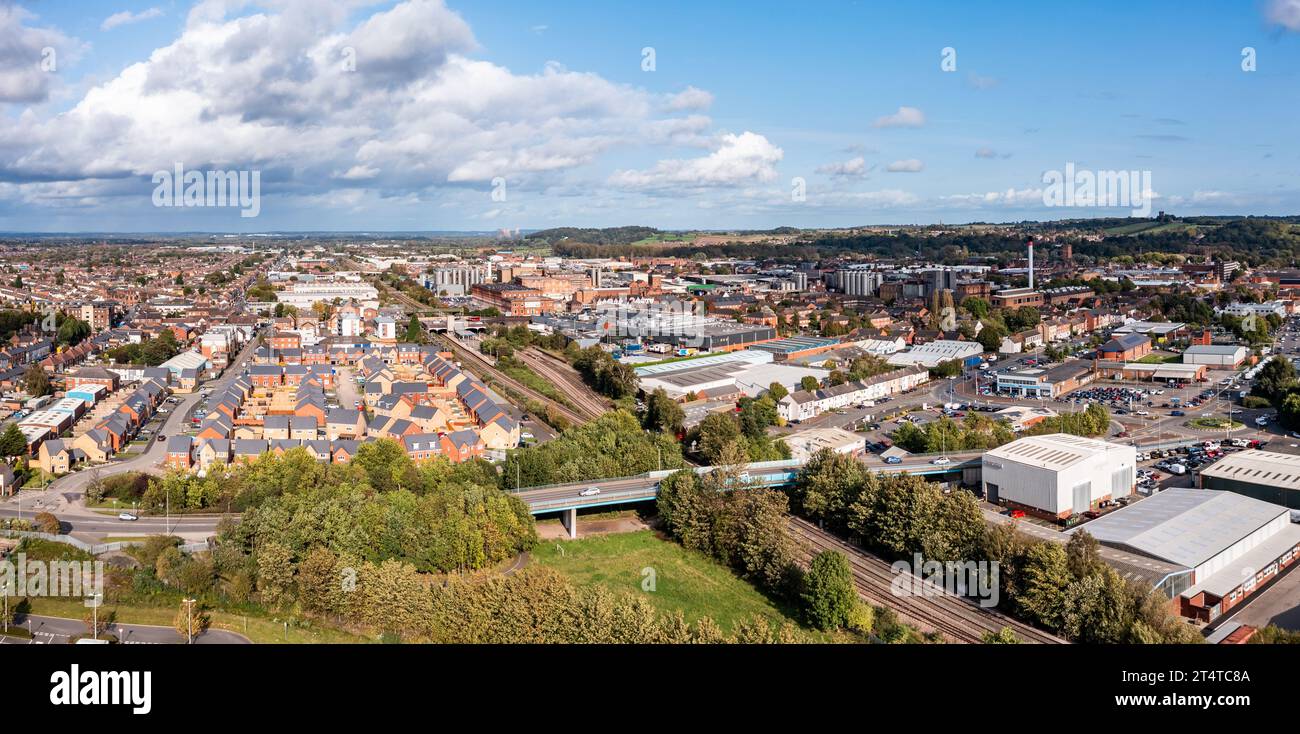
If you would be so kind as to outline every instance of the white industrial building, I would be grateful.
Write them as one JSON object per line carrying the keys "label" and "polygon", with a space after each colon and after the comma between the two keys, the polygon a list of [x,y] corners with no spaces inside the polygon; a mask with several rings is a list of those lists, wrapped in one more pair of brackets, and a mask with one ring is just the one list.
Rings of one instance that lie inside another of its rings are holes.
{"label": "white industrial building", "polygon": [[944,361],[963,360],[983,353],[983,346],[977,341],[937,340],[912,347],[909,351],[894,353],[887,358],[888,363],[901,366],[919,365],[929,368],[935,367]]}
{"label": "white industrial building", "polygon": [[1249,353],[1245,346],[1235,345],[1194,345],[1188,347],[1183,354],[1183,363],[1204,365],[1211,369],[1235,369],[1245,361]]}
{"label": "white industrial building", "polygon": [[1022,438],[987,452],[982,456],[982,480],[987,500],[1061,519],[1097,507],[1101,501],[1132,494],[1135,485],[1136,465],[1136,448],[1130,445],[1123,445],[1067,434],[1060,433]]}
{"label": "white industrial building", "polygon": [[1300,557],[1300,525],[1291,522],[1288,508],[1228,491],[1173,487],[1083,525],[1071,532],[1086,531],[1104,545],[1159,560],[1174,567],[1156,586],[1177,602],[1181,614],[1209,623],[1242,601]]}

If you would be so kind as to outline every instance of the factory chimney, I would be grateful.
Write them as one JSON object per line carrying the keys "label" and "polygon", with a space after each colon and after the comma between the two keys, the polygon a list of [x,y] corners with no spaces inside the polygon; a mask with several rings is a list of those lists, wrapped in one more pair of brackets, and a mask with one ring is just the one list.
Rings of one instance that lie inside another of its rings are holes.
{"label": "factory chimney", "polygon": [[1034,244],[1032,240],[1028,240],[1028,287],[1032,290],[1034,287]]}

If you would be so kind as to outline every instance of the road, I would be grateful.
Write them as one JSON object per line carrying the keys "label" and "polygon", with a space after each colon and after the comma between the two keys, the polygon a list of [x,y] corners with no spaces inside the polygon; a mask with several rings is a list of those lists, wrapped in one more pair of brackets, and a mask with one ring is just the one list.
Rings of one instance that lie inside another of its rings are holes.
{"label": "road", "polygon": [[[32,635],[32,640],[22,640],[15,638],[0,638],[6,644],[70,644],[73,637],[89,634],[89,626],[80,620],[34,615],[19,615],[14,624],[28,630]],[[185,644],[185,639],[174,629],[162,626],[115,623],[107,627],[107,632],[124,644]],[[231,631],[210,629],[195,637],[194,644],[252,644],[250,640],[242,635]]]}

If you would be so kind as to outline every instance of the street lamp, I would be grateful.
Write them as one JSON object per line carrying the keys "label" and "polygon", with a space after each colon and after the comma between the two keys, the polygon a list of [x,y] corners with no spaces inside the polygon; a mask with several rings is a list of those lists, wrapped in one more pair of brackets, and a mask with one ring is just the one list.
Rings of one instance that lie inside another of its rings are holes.
{"label": "street lamp", "polygon": [[187,626],[186,630],[188,639],[187,644],[193,644],[193,629],[192,608],[197,599],[192,598],[185,598],[181,601],[186,605],[187,617]]}
{"label": "street lamp", "polygon": [[7,633],[9,628],[8,617],[8,581],[2,586],[0,586],[0,596],[2,596],[4,601],[4,615],[3,619],[4,628],[4,632]]}
{"label": "street lamp", "polygon": [[97,615],[98,609],[102,603],[102,594],[95,594],[86,602],[92,609],[92,633],[93,639],[98,640],[98,619]]}

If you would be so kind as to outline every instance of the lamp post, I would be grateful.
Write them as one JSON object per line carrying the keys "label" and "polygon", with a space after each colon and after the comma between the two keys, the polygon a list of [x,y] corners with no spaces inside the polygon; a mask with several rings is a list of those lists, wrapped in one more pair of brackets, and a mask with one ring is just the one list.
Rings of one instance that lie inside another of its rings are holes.
{"label": "lamp post", "polygon": [[181,601],[186,605],[187,617],[187,626],[186,630],[187,634],[187,644],[193,644],[193,629],[192,608],[196,600],[192,598],[186,598]]}
{"label": "lamp post", "polygon": [[97,615],[98,609],[102,603],[102,594],[95,594],[87,600],[86,604],[92,608],[92,635],[93,639],[98,640],[98,617]]}

